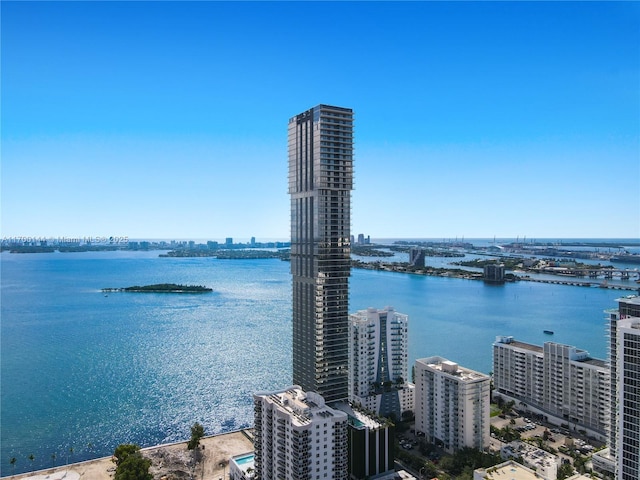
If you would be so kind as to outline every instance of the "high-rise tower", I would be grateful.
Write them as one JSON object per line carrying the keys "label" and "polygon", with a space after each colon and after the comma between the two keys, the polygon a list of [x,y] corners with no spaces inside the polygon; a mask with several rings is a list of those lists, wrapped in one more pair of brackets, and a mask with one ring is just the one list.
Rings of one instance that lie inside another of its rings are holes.
{"label": "high-rise tower", "polygon": [[325,105],[319,105],[290,119],[288,129],[289,189],[291,200],[291,270],[293,281],[293,383],[301,386],[303,390],[319,392],[327,402],[346,400],[348,395],[348,278],[350,274],[350,200],[353,181],[353,113],[351,109]]}

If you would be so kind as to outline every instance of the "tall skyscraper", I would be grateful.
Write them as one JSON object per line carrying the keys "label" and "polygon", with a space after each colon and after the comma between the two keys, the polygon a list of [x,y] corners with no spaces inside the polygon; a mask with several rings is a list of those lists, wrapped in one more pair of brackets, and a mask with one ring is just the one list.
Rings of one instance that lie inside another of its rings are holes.
{"label": "tall skyscraper", "polygon": [[289,191],[291,202],[291,270],[293,282],[293,382],[304,390],[318,392],[328,402],[346,400],[348,395],[348,280],[350,273],[350,202],[353,179],[353,111],[347,108],[319,105],[290,119],[288,129]]}

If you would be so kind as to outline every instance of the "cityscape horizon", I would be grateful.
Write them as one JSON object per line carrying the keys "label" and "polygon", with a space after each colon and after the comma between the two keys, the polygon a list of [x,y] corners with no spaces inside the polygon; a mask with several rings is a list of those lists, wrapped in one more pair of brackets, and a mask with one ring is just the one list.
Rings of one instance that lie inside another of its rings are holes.
{"label": "cityscape horizon", "polygon": [[[399,459],[417,477],[437,463],[425,449],[442,456],[473,447],[494,467],[517,423],[502,406],[509,399],[523,433],[535,421],[541,450],[552,428],[601,451],[575,454],[573,441],[537,473],[554,480],[561,469],[610,472],[615,480],[636,480],[640,475],[638,388],[640,381],[640,92],[640,3],[621,2],[8,2],[0,3],[2,74],[1,302],[2,382],[1,475],[38,469],[109,455],[124,442],[144,447],[182,441],[195,421],[208,435],[242,430],[253,446],[249,471],[237,467],[236,452],[225,451],[207,478],[274,478],[393,478]],[[502,401],[494,404],[490,392],[495,371]],[[458,479],[481,478],[467,467]],[[189,459],[193,477],[200,449]]]}

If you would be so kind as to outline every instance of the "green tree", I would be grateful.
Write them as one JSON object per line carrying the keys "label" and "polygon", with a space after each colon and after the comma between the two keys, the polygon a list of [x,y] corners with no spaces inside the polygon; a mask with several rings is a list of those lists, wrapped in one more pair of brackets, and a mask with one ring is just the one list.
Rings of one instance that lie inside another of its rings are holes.
{"label": "green tree", "polygon": [[204,427],[197,422],[191,427],[191,437],[188,443],[187,448],[190,450],[194,450],[198,448],[201,439],[204,435]]}
{"label": "green tree", "polygon": [[140,451],[140,446],[133,444],[121,444],[115,449],[114,454],[115,459],[117,465],[114,480],[153,480],[153,476],[148,472],[151,465],[151,461],[143,457]]}
{"label": "green tree", "polygon": [[438,474],[438,470],[434,463],[430,461],[426,461],[420,470],[421,474],[422,474],[423,478],[433,478],[437,476]]}
{"label": "green tree", "polygon": [[564,463],[558,468],[557,473],[557,480],[563,480],[567,478],[572,475],[573,475],[574,471],[573,466],[569,463]]}
{"label": "green tree", "polygon": [[145,458],[138,452],[126,457],[116,469],[114,480],[153,480],[153,475],[148,471],[151,465],[151,461]]}
{"label": "green tree", "polygon": [[31,464],[31,470],[33,470],[33,465],[35,458],[36,457],[32,454],[30,454],[28,458],[30,460]]}
{"label": "green tree", "polygon": [[16,457],[12,457],[11,456],[10,463],[12,467],[12,476],[15,470],[15,464],[17,460]]}
{"label": "green tree", "polygon": [[140,450],[140,446],[133,444],[121,444],[115,449],[114,454],[116,466],[118,466],[129,456],[134,454],[138,454]]}

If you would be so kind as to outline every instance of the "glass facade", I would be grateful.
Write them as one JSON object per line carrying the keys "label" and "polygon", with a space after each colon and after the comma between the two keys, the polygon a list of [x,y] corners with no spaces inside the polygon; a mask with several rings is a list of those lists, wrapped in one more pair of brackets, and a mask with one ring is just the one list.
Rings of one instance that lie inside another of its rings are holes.
{"label": "glass facade", "polygon": [[293,282],[293,383],[301,386],[306,391],[317,391],[329,402],[347,399],[348,345],[348,281],[350,273],[350,203],[353,184],[353,113],[351,109],[324,105],[319,105],[290,119],[288,130],[289,192],[291,199],[291,270]]}

